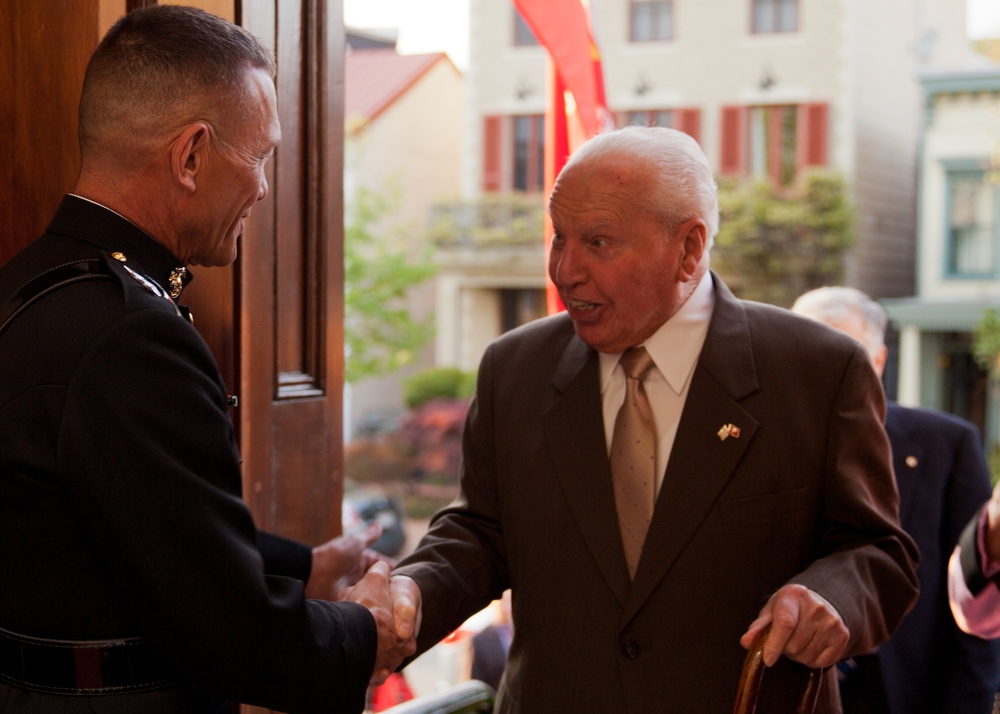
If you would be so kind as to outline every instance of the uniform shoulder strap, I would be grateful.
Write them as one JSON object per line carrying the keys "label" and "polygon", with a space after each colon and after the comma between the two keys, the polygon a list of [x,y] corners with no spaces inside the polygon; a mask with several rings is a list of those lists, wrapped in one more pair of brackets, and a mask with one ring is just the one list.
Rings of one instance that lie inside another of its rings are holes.
{"label": "uniform shoulder strap", "polygon": [[91,279],[112,278],[113,274],[102,259],[87,259],[55,266],[27,281],[11,295],[0,304],[0,336],[13,321],[32,304],[46,295],[62,287],[77,282]]}

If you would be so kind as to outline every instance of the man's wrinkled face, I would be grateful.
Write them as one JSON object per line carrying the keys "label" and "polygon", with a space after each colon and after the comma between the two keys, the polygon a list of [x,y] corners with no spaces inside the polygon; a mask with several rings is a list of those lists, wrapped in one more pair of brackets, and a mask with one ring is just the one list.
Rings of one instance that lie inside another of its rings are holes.
{"label": "man's wrinkled face", "polygon": [[645,203],[653,181],[650,170],[634,159],[606,156],[586,160],[563,171],[554,188],[549,206],[554,230],[548,270],[580,338],[599,352],[616,353],[643,342],[682,305],[678,277],[683,252],[683,241],[671,235]]}
{"label": "man's wrinkled face", "polygon": [[237,253],[237,240],[244,230],[246,219],[250,216],[253,205],[264,198],[269,191],[264,169],[281,137],[274,84],[270,77],[262,70],[253,70],[247,73],[254,100],[248,103],[249,109],[230,118],[230,135],[215,143],[209,154],[209,162],[199,188],[204,191],[205,220],[199,232],[197,249],[193,251],[189,263],[213,266],[228,265],[235,260]]}

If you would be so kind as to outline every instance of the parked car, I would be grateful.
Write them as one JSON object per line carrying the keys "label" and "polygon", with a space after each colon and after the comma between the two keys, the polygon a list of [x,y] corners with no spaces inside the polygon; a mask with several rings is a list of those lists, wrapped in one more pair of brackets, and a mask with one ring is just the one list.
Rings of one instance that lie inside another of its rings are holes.
{"label": "parked car", "polygon": [[361,485],[348,481],[345,485],[342,512],[344,533],[349,533],[360,529],[375,521],[379,522],[383,527],[382,535],[371,547],[376,551],[388,557],[397,557],[405,544],[405,514],[402,501],[399,497],[387,494],[380,486]]}

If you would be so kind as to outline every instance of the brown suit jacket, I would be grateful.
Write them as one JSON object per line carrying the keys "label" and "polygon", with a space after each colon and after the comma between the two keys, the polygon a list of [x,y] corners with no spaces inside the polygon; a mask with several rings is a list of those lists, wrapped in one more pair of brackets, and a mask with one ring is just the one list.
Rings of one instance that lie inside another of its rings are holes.
{"label": "brown suit jacket", "polygon": [[[856,342],[831,329],[773,307],[738,301],[714,273],[716,303],[708,335],[697,365],[634,584],[629,581],[618,530],[601,413],[597,353],[577,338],[566,314],[546,318],[500,337],[485,353],[465,431],[460,500],[437,515],[426,538],[398,570],[417,579],[424,599],[420,649],[430,646],[508,587],[512,588],[515,635],[497,705],[497,712],[730,713],[744,654],[738,640],[772,593],[787,582],[801,583],[826,597],[840,612],[851,632],[848,655],[869,651],[889,636],[914,601],[916,549],[897,523],[897,501],[883,421],[884,395],[866,354]],[[805,670],[784,659],[766,674],[759,712],[790,711]],[[729,422],[741,428],[739,437],[720,440],[717,431]],[[826,696],[819,711],[839,711],[837,697]]]}

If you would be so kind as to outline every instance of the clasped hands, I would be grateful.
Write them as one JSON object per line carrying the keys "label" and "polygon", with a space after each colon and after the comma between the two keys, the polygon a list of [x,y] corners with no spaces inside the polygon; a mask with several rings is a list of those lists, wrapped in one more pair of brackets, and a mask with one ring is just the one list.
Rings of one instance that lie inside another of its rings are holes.
{"label": "clasped hands", "polygon": [[375,523],[361,531],[340,536],[313,549],[313,566],[306,588],[306,597],[333,600],[345,600],[360,603],[372,613],[378,629],[378,647],[371,685],[382,684],[402,662],[416,652],[416,637],[419,627],[419,590],[412,580],[402,577],[390,578],[391,564],[382,556],[368,548],[381,536],[381,526]]}
{"label": "clasped hands", "polygon": [[370,684],[377,685],[384,683],[406,658],[415,654],[420,615],[419,598],[415,601],[407,584],[414,581],[404,577],[390,577],[390,566],[387,562],[381,561],[374,564],[357,584],[344,592],[342,599],[359,603],[367,607],[374,617],[378,628],[378,652]]}
{"label": "clasped hands", "polygon": [[770,623],[771,629],[762,651],[764,664],[770,668],[782,655],[811,668],[819,669],[831,666],[841,660],[849,641],[850,633],[838,612],[824,597],[801,585],[791,584],[784,586],[774,593],[741,638],[740,643],[744,648],[749,649],[760,630]]}

